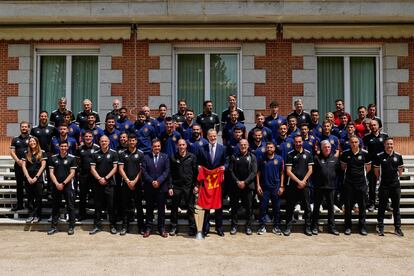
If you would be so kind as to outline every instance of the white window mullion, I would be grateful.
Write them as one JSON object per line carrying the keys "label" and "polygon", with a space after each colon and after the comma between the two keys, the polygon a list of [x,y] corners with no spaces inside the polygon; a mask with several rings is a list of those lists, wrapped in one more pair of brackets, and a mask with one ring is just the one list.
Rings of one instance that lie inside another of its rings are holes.
{"label": "white window mullion", "polygon": [[210,54],[208,53],[209,54],[205,54],[205,75],[205,89],[204,93],[205,97],[205,100],[211,100],[210,85]]}
{"label": "white window mullion", "polygon": [[344,92],[345,110],[346,112],[351,113],[351,96],[350,98],[351,90],[350,70],[350,58],[349,56],[345,56],[344,59]]}
{"label": "white window mullion", "polygon": [[[382,80],[382,70],[379,69],[382,68],[382,60],[378,55],[376,58],[376,98],[377,112],[377,116],[382,117],[383,111],[383,103],[382,99],[383,93],[383,88],[381,84]],[[382,56],[382,52],[381,55],[379,56]]]}
{"label": "white window mullion", "polygon": [[72,75],[72,56],[70,55],[69,54],[66,58],[66,91],[65,95],[67,102],[67,107],[70,111],[72,109],[71,106],[71,99]]}

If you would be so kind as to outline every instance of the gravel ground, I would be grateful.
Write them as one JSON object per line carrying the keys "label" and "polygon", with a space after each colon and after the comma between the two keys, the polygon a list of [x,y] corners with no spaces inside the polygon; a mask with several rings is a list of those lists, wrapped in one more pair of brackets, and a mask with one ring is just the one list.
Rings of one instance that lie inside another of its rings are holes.
{"label": "gravel ground", "polygon": [[103,232],[91,237],[87,231],[77,230],[74,236],[68,236],[64,231],[48,237],[45,232],[28,232],[17,230],[0,230],[1,257],[0,261],[1,275],[26,275],[30,274],[79,275],[194,275],[301,275],[413,275],[414,267],[414,230],[405,230],[405,238],[396,237],[389,231],[384,238],[373,234],[363,237],[357,234],[336,237],[328,234],[322,234],[312,237],[308,237],[300,233],[294,233],[289,237],[277,236],[271,234],[247,236],[241,233],[231,237],[227,232],[225,237],[221,238],[214,234],[202,241],[198,241],[183,235],[164,239],[155,234],[146,239],[135,234],[121,236]]}

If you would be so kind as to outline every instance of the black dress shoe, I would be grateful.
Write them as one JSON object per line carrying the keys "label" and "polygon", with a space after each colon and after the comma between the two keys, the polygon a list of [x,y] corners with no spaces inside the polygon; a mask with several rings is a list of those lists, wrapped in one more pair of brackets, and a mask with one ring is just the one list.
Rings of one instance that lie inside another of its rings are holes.
{"label": "black dress shoe", "polygon": [[290,236],[291,232],[291,227],[288,226],[283,233],[285,237],[286,236]]}
{"label": "black dress shoe", "polygon": [[252,233],[253,233],[251,228],[250,227],[246,227],[245,233],[247,234],[245,235],[252,235]]}
{"label": "black dress shoe", "polygon": [[339,232],[335,229],[337,228],[330,228],[329,231],[329,233],[334,235],[339,236]]}
{"label": "black dress shoe", "polygon": [[74,233],[74,228],[73,227],[69,227],[68,229],[68,233],[67,231],[68,235],[73,235]]}
{"label": "black dress shoe", "polygon": [[315,226],[312,230],[312,235],[318,235],[318,228],[316,227]]}
{"label": "black dress shoe", "polygon": [[177,233],[177,229],[174,225],[173,227],[171,227],[169,234],[171,236],[175,236]]}
{"label": "black dress shoe", "polygon": [[122,236],[126,235],[127,231],[126,227],[122,227],[120,231],[120,235]]}
{"label": "black dress shoe", "polygon": [[378,235],[380,236],[384,236],[384,227],[383,226],[379,226],[378,229]]}
{"label": "black dress shoe", "polygon": [[222,237],[226,236],[225,235],[222,229],[219,229],[215,232],[217,232],[218,236]]}
{"label": "black dress shoe", "polygon": [[306,234],[304,235],[311,236],[312,236],[312,232],[310,228],[311,227],[306,227],[304,233]]}
{"label": "black dress shoe", "polygon": [[361,228],[360,230],[360,234],[364,236],[367,236],[368,234],[367,230],[365,228]]}
{"label": "black dress shoe", "polygon": [[395,235],[402,237],[404,236],[404,234],[401,229],[400,227],[396,227],[395,230]]}
{"label": "black dress shoe", "polygon": [[92,229],[89,233],[90,235],[94,235],[102,231],[101,230],[99,227],[96,227]]}
{"label": "black dress shoe", "polygon": [[52,227],[48,230],[47,234],[50,235],[52,235],[56,233],[57,232],[57,228],[56,227]]}

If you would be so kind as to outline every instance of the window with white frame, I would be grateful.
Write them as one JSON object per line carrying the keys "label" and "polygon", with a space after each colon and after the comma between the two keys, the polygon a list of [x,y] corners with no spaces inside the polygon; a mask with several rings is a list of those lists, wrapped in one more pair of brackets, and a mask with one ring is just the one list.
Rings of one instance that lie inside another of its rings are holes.
{"label": "window with white frame", "polygon": [[[318,108],[322,117],[327,112],[335,110],[335,99],[344,99],[345,103],[345,110],[351,114],[352,118],[357,118],[357,108],[362,105],[366,106],[371,103],[375,103],[380,107],[382,106],[380,98],[381,90],[381,75],[381,47],[375,47],[347,48],[329,47],[316,48],[317,62],[317,70]],[[382,108],[378,108],[379,113]]]}
{"label": "window with white frame", "polygon": [[194,109],[195,114],[202,113],[202,105],[203,101],[208,99],[213,101],[214,111],[219,114],[227,107],[227,97],[232,94],[238,95],[240,88],[240,49],[220,49],[216,50],[206,49],[176,49],[174,57],[175,63],[175,94],[172,100],[185,99],[188,106]]}
{"label": "window with white frame", "polygon": [[50,112],[57,108],[58,99],[65,96],[67,100],[67,107],[72,110],[75,114],[82,110],[82,101],[86,98],[90,99],[94,105],[94,110],[98,110],[98,80],[99,72],[98,59],[99,49],[36,49],[35,88],[34,106],[35,114],[42,110]]}

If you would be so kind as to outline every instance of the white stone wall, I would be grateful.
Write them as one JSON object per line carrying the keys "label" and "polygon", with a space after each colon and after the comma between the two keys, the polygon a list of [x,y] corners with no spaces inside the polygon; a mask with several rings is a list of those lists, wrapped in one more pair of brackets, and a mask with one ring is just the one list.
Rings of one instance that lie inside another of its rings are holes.
{"label": "white stone wall", "polygon": [[398,110],[405,110],[409,109],[409,96],[398,96],[398,83],[404,83],[409,81],[409,69],[398,69],[398,56],[408,56],[408,43],[386,43],[383,48],[383,74],[384,78],[383,99],[383,106],[384,112],[383,116],[384,128],[390,135],[398,137],[410,137],[410,127],[409,123],[399,123]]}

